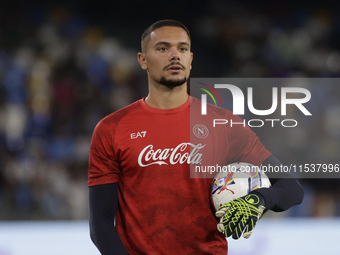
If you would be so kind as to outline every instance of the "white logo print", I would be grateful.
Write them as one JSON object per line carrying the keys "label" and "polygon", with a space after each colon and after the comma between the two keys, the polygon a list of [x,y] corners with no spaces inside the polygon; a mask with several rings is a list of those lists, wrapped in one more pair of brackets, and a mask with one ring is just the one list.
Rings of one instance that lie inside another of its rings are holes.
{"label": "white logo print", "polygon": [[193,134],[198,138],[202,139],[206,138],[209,134],[209,130],[208,129],[205,125],[201,124],[196,124],[193,128]]}
{"label": "white logo print", "polygon": [[[159,149],[155,150],[153,149],[153,145],[149,145],[144,148],[140,153],[138,157],[138,164],[142,167],[150,166],[154,164],[163,165],[168,165],[170,164],[173,165],[178,163],[181,164],[185,163],[190,164],[197,164],[201,163],[202,159],[202,153],[198,153],[200,149],[204,148],[206,146],[201,144],[195,145],[191,143],[182,143],[177,146],[178,147],[172,148]],[[190,152],[185,152],[189,145],[192,148]],[[165,161],[169,158],[169,163]]]}
{"label": "white logo print", "polygon": [[130,134],[130,138],[133,139],[135,139],[139,137],[145,137],[147,132],[148,131],[140,131],[142,132],[132,133]]}

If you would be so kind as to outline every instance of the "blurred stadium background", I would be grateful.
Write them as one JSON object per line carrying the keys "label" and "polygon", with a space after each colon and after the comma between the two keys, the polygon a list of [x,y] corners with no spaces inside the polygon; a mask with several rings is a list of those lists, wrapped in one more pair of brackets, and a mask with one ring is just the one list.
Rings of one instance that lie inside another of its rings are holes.
{"label": "blurred stadium background", "polygon": [[[56,1],[44,4],[33,1],[4,1],[0,3],[0,249],[0,255],[35,254],[16,251],[12,242],[1,238],[14,226],[28,226],[23,222],[54,224],[50,221],[64,222],[82,222],[84,231],[88,231],[86,221],[88,217],[87,164],[91,136],[96,123],[106,115],[146,95],[147,91],[147,79],[137,62],[136,55],[140,48],[140,37],[145,28],[155,21],[166,18],[178,19],[187,25],[192,34],[194,58],[192,77],[340,77],[340,7],[337,1],[295,2],[290,4],[285,1],[245,1],[241,2],[220,0],[187,2],[125,1],[82,2],[78,1]],[[312,126],[292,135],[292,137],[275,142],[275,137],[266,138],[265,134],[260,135],[261,139],[279,159],[290,160],[294,155],[303,158],[304,164],[317,159],[319,163],[339,163],[340,139],[340,88],[321,88],[311,93],[320,99],[322,103],[314,106]],[[334,226],[340,213],[340,179],[307,179],[302,181],[306,194],[303,204],[285,213],[269,214],[268,218],[278,218],[292,222],[314,222],[326,217],[332,221],[326,226]],[[87,232],[84,236],[84,246],[91,245]],[[55,254],[86,254],[74,250]]]}

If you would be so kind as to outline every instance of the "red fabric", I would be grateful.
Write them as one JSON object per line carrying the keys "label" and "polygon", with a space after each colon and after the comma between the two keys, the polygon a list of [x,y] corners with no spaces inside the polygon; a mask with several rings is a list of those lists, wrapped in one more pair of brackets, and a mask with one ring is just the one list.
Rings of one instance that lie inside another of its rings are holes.
{"label": "red fabric", "polygon": [[[119,182],[119,203],[116,219],[116,228],[129,254],[227,254],[227,242],[222,234],[217,231],[216,227],[217,221],[211,208],[210,199],[210,188],[211,178],[190,178],[190,151],[199,144],[204,147],[197,150],[191,155],[197,165],[208,164],[224,164],[241,161],[257,164],[262,163],[270,154],[258,140],[257,136],[247,127],[228,128],[220,126],[215,129],[211,126],[211,120],[215,117],[237,118],[224,109],[211,107],[207,110],[209,116],[202,118],[192,117],[194,108],[200,109],[200,101],[191,97],[185,104],[175,109],[163,110],[150,107],[142,99],[106,117],[97,126],[92,137],[89,166],[89,186],[115,182]],[[192,134],[193,127],[197,124],[203,124],[209,128],[209,135],[205,138],[198,138]],[[190,116],[190,107],[192,111]]]}

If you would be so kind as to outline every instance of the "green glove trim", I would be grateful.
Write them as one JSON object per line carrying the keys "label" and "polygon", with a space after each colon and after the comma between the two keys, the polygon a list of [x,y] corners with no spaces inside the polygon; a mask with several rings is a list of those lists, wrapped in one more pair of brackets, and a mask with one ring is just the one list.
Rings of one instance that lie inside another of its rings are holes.
{"label": "green glove trim", "polygon": [[243,238],[249,238],[256,224],[257,220],[261,218],[262,215],[265,208],[263,199],[256,194],[251,193],[245,196],[234,200],[222,205],[216,213],[216,217],[222,217],[220,222],[218,225],[218,229],[220,232],[224,232],[225,236],[228,237],[232,236],[234,240],[235,239],[239,239],[244,231]]}

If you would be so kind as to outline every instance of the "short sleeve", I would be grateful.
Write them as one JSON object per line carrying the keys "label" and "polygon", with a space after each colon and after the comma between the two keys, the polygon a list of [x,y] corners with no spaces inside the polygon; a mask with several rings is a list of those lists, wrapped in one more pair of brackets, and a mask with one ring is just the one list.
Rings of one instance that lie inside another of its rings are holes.
{"label": "short sleeve", "polygon": [[250,163],[256,165],[260,165],[264,160],[268,158],[271,154],[260,141],[259,137],[254,133],[246,123],[244,125],[242,124],[243,120],[237,116],[233,116],[233,123],[238,123],[231,127],[231,131],[229,134],[228,140],[230,144],[230,148],[229,153],[230,151],[229,163],[238,162],[245,162]]}
{"label": "short sleeve", "polygon": [[97,125],[94,131],[91,142],[90,153],[89,157],[88,180],[88,186],[118,182],[119,172],[120,174],[120,169],[114,149],[114,145],[115,125],[111,125],[107,123],[102,120]]}

